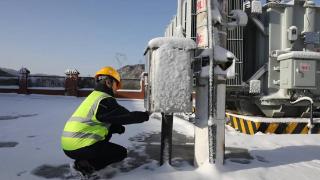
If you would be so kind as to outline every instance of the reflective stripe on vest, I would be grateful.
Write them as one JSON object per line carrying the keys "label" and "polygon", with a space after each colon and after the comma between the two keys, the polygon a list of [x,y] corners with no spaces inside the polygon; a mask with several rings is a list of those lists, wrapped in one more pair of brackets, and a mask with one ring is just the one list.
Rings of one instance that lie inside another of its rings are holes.
{"label": "reflective stripe on vest", "polygon": [[65,126],[64,131],[62,134],[61,143],[63,150],[75,150],[87,146],[91,145],[97,142],[105,139],[105,137],[108,133],[108,129],[110,126],[110,124],[106,124],[101,122],[96,119],[96,115],[99,103],[103,99],[111,97],[111,96],[105,93],[98,91],[93,91],[81,104],[71,117],[67,122]]}
{"label": "reflective stripe on vest", "polygon": [[104,138],[104,137],[91,133],[76,132],[72,132],[64,131],[62,135],[63,137],[76,138],[84,138],[93,139],[97,141],[103,140]]}
{"label": "reflective stripe on vest", "polygon": [[95,126],[98,125],[103,126],[107,128],[111,127],[110,126],[110,124],[108,124],[100,122],[95,122],[88,118],[76,117],[72,117],[67,121],[72,122],[72,121],[76,122],[80,122],[87,125],[91,126]]}

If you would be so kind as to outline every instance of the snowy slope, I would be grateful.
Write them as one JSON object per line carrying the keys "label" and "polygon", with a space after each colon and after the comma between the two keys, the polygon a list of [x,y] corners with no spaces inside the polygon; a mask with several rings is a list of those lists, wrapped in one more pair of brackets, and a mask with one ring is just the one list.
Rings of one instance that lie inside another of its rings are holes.
{"label": "snowy slope", "polygon": [[[235,179],[251,179],[308,180],[319,179],[320,173],[320,135],[268,135],[260,134],[253,136],[240,134],[227,127],[226,132],[226,164],[222,167],[217,167],[207,164],[197,169],[191,166],[192,158],[192,144],[193,128],[192,124],[179,119],[174,120],[174,166],[165,165],[159,168],[157,161],[159,154],[159,133],[161,124],[157,115],[153,116],[147,123],[126,126],[126,131],[124,135],[114,135],[112,141],[127,147],[129,152],[129,157],[123,162],[107,168],[100,173],[110,178],[122,180],[145,179],[171,179],[175,180],[212,179],[220,179],[224,180]],[[60,136],[65,122],[75,109],[81,102],[83,98],[59,96],[0,94],[0,180],[10,180],[21,179],[25,180],[50,179],[66,179],[68,172],[67,164],[71,162],[60,149]],[[142,101],[122,101],[118,102],[131,110],[144,110]]]}

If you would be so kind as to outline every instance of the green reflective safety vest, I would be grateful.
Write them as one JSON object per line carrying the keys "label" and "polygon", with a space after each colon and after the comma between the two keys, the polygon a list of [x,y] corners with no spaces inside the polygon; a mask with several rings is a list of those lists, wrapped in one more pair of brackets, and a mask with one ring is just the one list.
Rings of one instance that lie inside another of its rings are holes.
{"label": "green reflective safety vest", "polygon": [[106,98],[113,97],[103,92],[97,91],[93,91],[81,104],[66,123],[62,134],[61,141],[61,145],[64,150],[75,150],[87,146],[91,145],[97,142],[105,139],[105,137],[108,133],[108,129],[111,125],[99,121],[96,119],[96,115],[98,107],[100,101]]}

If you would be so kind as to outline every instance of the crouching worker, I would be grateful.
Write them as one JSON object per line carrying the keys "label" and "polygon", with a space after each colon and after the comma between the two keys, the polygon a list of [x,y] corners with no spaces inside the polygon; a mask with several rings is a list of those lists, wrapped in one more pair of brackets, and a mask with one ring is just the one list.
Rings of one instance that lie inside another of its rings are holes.
{"label": "crouching worker", "polygon": [[96,86],[94,90],[81,104],[66,123],[62,134],[61,143],[64,153],[69,157],[75,160],[71,167],[74,170],[81,173],[81,177],[90,177],[91,174],[98,170],[102,169],[108,165],[122,160],[127,157],[127,149],[119,145],[109,141],[113,133],[121,134],[125,132],[125,127],[122,125],[137,123],[141,123],[149,120],[149,116],[148,112],[135,111],[131,112],[122,106],[118,104],[114,97],[114,93],[120,86],[120,76],[118,72],[111,67],[104,67],[95,74]]}

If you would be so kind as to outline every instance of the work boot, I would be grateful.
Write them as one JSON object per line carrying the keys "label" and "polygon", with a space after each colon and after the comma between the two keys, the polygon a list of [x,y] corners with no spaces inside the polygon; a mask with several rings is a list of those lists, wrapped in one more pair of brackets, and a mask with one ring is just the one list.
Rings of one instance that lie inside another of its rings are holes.
{"label": "work boot", "polygon": [[95,180],[99,179],[99,175],[98,177],[95,173],[95,169],[94,168],[88,161],[84,160],[76,160],[73,165],[73,169],[80,175],[81,179],[82,180]]}
{"label": "work boot", "polygon": [[78,179],[82,180],[85,179],[85,178],[82,173],[83,172],[78,171],[75,167],[74,163],[69,163],[70,172],[71,173],[67,175],[66,179]]}

